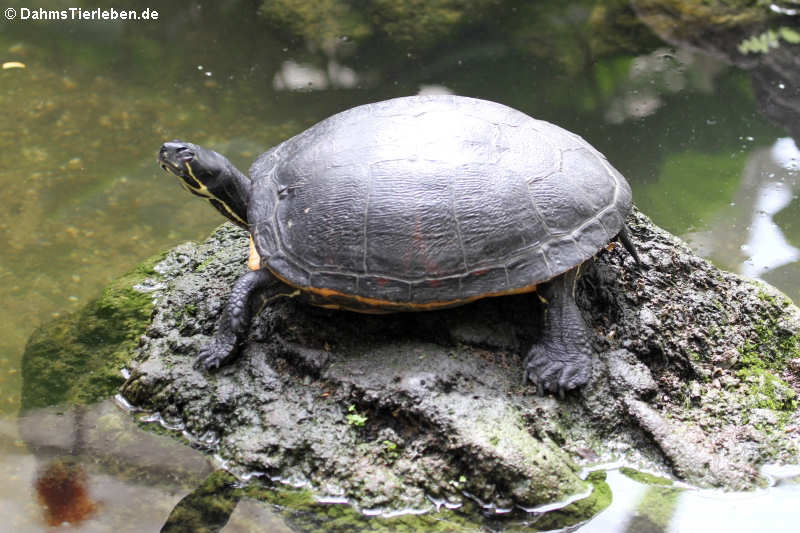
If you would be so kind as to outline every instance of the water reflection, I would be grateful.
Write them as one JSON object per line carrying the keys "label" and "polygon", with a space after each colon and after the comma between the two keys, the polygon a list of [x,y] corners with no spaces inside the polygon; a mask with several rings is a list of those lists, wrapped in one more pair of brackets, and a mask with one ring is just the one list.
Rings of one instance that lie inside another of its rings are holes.
{"label": "water reflection", "polygon": [[761,531],[780,532],[793,530],[796,519],[795,504],[800,493],[800,487],[795,478],[800,472],[797,467],[771,467],[764,468],[773,474],[774,486],[747,493],[728,493],[712,490],[699,490],[684,485],[670,486],[648,485],[635,480],[616,469],[608,471],[607,480],[613,492],[613,499],[610,506],[577,530],[581,533],[667,533],[724,531],[734,533]]}
{"label": "water reflection", "polygon": [[706,93],[714,92],[714,78],[727,70],[723,62],[686,47],[680,47],[676,50],[671,48],[660,48],[648,54],[639,55],[632,60],[627,79],[620,87],[617,95],[609,104],[605,112],[605,120],[613,124],[644,118],[652,115],[668,103],[667,96],[688,90],[694,90]]}
{"label": "water reflection", "polygon": [[42,466],[36,475],[35,488],[47,525],[56,526],[67,523],[73,526],[78,526],[97,511],[98,504],[89,496],[88,475],[82,465],[67,459],[60,458],[53,460]]}
{"label": "water reflection", "polygon": [[353,69],[342,65],[332,59],[327,62],[327,69],[323,69],[307,63],[299,63],[293,60],[287,60],[282,63],[279,70],[275,74],[272,85],[273,89],[277,91],[288,90],[292,91],[307,90],[323,90],[331,88],[351,89],[360,85],[362,81]]}
{"label": "water reflection", "polygon": [[0,465],[0,511],[3,517],[3,526],[13,525],[13,531],[22,533],[42,531],[44,525],[53,527],[49,531],[113,531],[134,533],[154,531],[225,531],[229,533],[255,530],[256,525],[270,531],[289,531],[264,503],[250,502],[236,507],[242,494],[232,492],[237,485],[231,474],[215,471],[209,456],[185,446],[171,437],[138,427],[128,414],[110,400],[92,406],[65,408],[46,408],[29,411],[19,422],[19,427],[7,420],[0,420],[0,449],[5,450]]}
{"label": "water reflection", "polygon": [[763,531],[778,532],[795,530],[797,522],[797,502],[800,495],[800,485],[793,484],[778,486],[768,490],[761,490],[754,493],[734,494],[691,492],[680,498],[676,512],[665,532],[676,533],[686,531],[712,531],[745,532]]}
{"label": "water reflection", "polygon": [[750,226],[748,238],[742,249],[748,257],[743,263],[740,272],[750,277],[760,277],[767,272],[800,259],[800,250],[789,244],[780,228],[773,220],[773,216],[788,205],[792,199],[792,189],[786,183],[778,182],[770,182],[763,185],[757,193],[754,208],[754,217]]}
{"label": "water reflection", "polygon": [[[685,237],[697,251],[732,270],[737,271],[749,277],[760,278],[769,281],[772,273],[800,260],[800,249],[791,243],[785,232],[787,228],[775,221],[797,196],[800,153],[792,137],[778,138],[770,148],[756,148],[749,153],[739,180],[738,188],[727,207],[716,214],[708,230],[687,233]],[[780,283],[780,287],[794,298],[798,298],[797,284]]]}

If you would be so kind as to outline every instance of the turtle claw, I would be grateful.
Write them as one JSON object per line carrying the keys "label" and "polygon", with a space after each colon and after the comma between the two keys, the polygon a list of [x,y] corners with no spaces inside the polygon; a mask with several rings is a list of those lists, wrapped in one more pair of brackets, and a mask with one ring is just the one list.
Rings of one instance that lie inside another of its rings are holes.
{"label": "turtle claw", "polygon": [[213,370],[218,368],[234,355],[235,349],[235,339],[229,339],[224,336],[215,338],[200,350],[195,362],[195,366],[207,371]]}
{"label": "turtle claw", "polygon": [[567,391],[578,388],[588,383],[591,372],[591,358],[585,347],[577,346],[554,345],[549,344],[538,344],[533,347],[525,361],[525,375],[527,380],[537,385],[537,395],[542,396],[547,392],[555,393],[563,400]]}

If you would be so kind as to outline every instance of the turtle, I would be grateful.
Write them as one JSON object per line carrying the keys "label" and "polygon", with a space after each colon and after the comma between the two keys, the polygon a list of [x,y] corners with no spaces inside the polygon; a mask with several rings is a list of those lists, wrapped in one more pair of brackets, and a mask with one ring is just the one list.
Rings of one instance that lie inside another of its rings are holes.
{"label": "turtle", "polygon": [[365,104],[337,113],[264,152],[251,165],[248,178],[220,153],[179,139],[163,143],[157,161],[190,192],[207,200],[224,216],[250,233],[249,270],[235,282],[212,339],[199,352],[196,364],[209,371],[233,359],[248,333],[250,322],[260,303],[282,296],[296,296],[313,305],[363,313],[426,311],[459,306],[484,298],[537,291],[546,305],[544,328],[523,360],[523,377],[536,385],[539,394],[564,392],[581,387],[591,379],[592,334],[573,298],[581,265],[616,238],[639,264],[639,258],[624,221],[633,207],[629,183],[600,152],[576,134],[497,102],[454,95],[417,95]]}

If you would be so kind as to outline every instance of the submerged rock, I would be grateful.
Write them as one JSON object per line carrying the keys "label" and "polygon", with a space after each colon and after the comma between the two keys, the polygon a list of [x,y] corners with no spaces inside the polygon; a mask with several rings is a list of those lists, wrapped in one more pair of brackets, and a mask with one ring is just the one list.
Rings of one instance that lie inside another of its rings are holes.
{"label": "submerged rock", "polygon": [[593,376],[588,386],[562,400],[536,396],[535,388],[522,383],[522,358],[541,327],[544,304],[531,295],[487,299],[448,311],[374,316],[309,307],[288,299],[275,301],[256,318],[240,357],[216,372],[205,373],[192,366],[198,349],[208,341],[235,279],[246,270],[247,234],[229,225],[221,226],[205,243],[178,245],[157,266],[147,288],[154,297],[153,320],[142,337],[122,393],[134,405],[178,423],[202,445],[219,453],[236,472],[253,472],[293,485],[311,488],[318,496],[353,503],[365,511],[383,512],[451,505],[470,499],[493,511],[516,507],[532,509],[589,495],[590,486],[579,473],[584,464],[617,458],[668,472],[696,485],[741,489],[763,484],[756,468],[765,461],[795,460],[799,450],[797,402],[800,310],[773,288],[717,269],[635,211],[628,223],[647,268],[637,268],[629,254],[613,245],[586,264],[578,286],[577,301],[595,332]]}

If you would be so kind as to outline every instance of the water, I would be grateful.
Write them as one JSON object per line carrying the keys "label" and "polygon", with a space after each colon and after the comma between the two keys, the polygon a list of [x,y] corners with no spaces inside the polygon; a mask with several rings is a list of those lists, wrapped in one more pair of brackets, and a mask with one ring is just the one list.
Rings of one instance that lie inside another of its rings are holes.
{"label": "water", "polygon": [[[800,490],[798,484],[786,484],[746,493],[725,493],[720,491],[698,490],[690,488],[660,487],[639,483],[615,469],[608,472],[608,481],[615,496],[611,505],[578,530],[582,533],[629,533],[652,532],[677,533],[688,531],[722,532],[727,531],[792,531],[795,527],[796,511],[793,507]],[[790,474],[796,476],[798,472],[795,468]]]}
{"label": "water", "polygon": [[[543,3],[539,9],[514,2],[488,16],[479,9],[469,16],[487,21],[456,31],[440,21],[399,23],[415,13],[380,13],[369,19],[348,11],[329,18],[286,19],[284,32],[275,31],[256,16],[250,3],[233,1],[217,7],[191,3],[161,8],[159,21],[136,22],[0,20],[0,60],[11,67],[0,70],[0,302],[0,460],[5,480],[0,486],[0,515],[14,517],[15,531],[41,531],[42,515],[32,482],[48,465],[47,450],[74,446],[73,441],[38,445],[18,434],[21,383],[20,361],[27,338],[38,325],[80,308],[113,279],[152,254],[188,239],[201,239],[222,221],[202,202],[193,200],[155,164],[156,151],[162,141],[179,137],[215,148],[244,170],[260,152],[333,113],[363,103],[407,94],[445,92],[497,100],[576,132],[600,149],[631,182],[636,204],[658,224],[686,238],[701,253],[726,268],[769,280],[794,298],[800,297],[800,233],[797,220],[800,152],[785,130],[762,117],[749,74],[707,54],[664,44],[640,22],[617,26],[602,24],[602,13],[588,2]],[[103,493],[102,506],[118,530],[156,530],[182,496],[212,468],[198,455],[190,467],[169,475],[145,469],[153,479],[117,477],[113,468],[94,465],[84,473],[93,493]],[[236,524],[272,519],[276,531],[287,526],[251,501],[249,515]],[[87,413],[66,420],[62,429],[71,436]],[[81,531],[105,530],[109,522],[88,521]],[[699,528],[698,514],[686,510],[683,519]],[[87,448],[89,457],[110,456],[100,448]],[[143,457],[164,445],[161,441],[141,451]],[[748,508],[782,500],[769,496]],[[153,7],[132,1],[126,10]],[[51,421],[47,412],[27,415]],[[422,36],[406,35],[415,26]],[[385,24],[376,31],[370,19]],[[727,515],[724,505],[712,515]]]}

